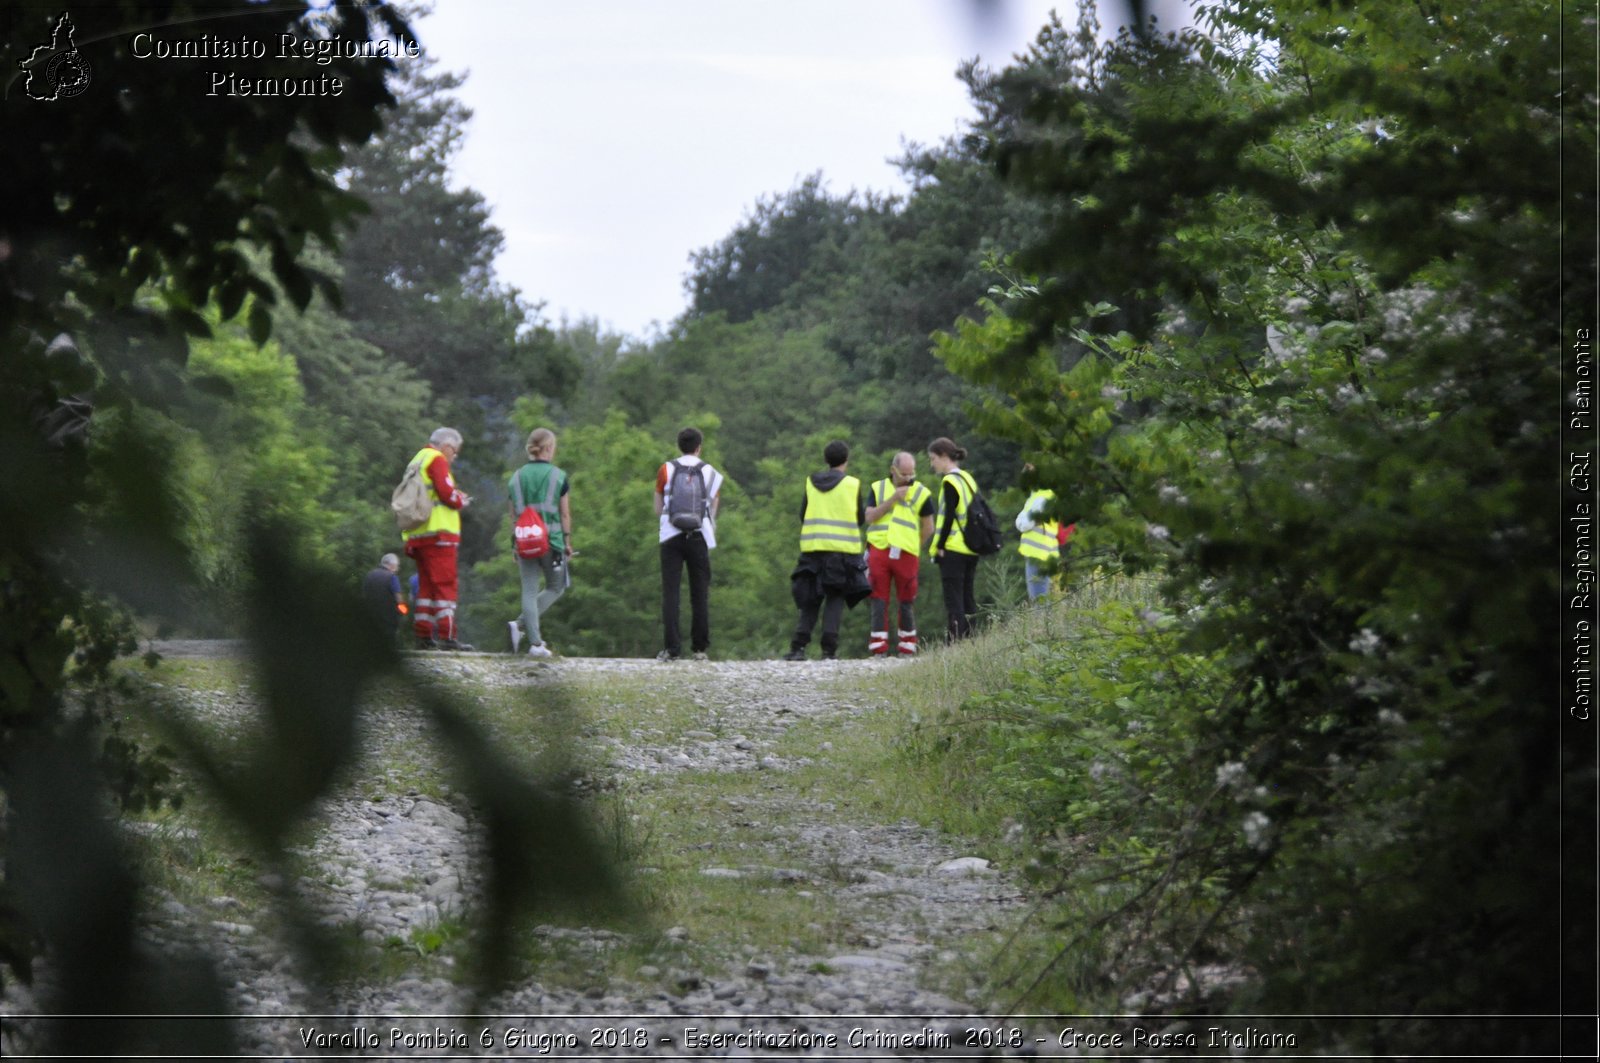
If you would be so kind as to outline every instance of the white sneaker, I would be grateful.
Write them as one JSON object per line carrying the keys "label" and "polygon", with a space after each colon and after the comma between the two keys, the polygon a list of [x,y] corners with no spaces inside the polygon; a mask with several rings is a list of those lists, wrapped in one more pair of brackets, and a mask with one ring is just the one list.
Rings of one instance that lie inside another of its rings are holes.
{"label": "white sneaker", "polygon": [[534,658],[549,658],[553,656],[553,651],[548,648],[543,642],[535,643],[530,645],[527,651],[527,656]]}
{"label": "white sneaker", "polygon": [[520,623],[516,620],[508,621],[508,628],[511,647],[511,651],[514,655],[518,650],[523,635]]}

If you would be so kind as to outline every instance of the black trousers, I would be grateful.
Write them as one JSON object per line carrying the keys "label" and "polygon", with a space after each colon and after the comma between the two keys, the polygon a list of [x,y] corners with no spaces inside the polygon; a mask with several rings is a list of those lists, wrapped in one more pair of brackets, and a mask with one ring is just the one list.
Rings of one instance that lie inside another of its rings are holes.
{"label": "black trousers", "polygon": [[947,623],[947,637],[952,641],[971,636],[977,612],[975,596],[975,581],[978,556],[948,552],[936,560],[940,573]]}
{"label": "black trousers", "polygon": [[689,532],[673,536],[660,544],[664,641],[666,651],[673,657],[681,656],[680,610],[682,571],[687,566],[690,592],[691,624],[691,648],[693,652],[706,652],[709,647],[709,587],[711,575],[708,544],[701,532]]}
{"label": "black trousers", "polygon": [[825,593],[822,599],[801,608],[795,633],[791,642],[791,651],[803,650],[809,643],[820,612],[822,619],[820,645],[824,654],[835,654],[839,644],[839,630],[847,602],[843,594],[835,593]]}

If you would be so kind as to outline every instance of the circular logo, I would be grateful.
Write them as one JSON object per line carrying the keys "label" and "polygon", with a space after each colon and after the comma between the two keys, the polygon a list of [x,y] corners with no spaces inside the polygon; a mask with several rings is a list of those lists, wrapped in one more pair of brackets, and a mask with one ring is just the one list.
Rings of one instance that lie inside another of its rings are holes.
{"label": "circular logo", "polygon": [[76,49],[59,54],[50,60],[46,72],[46,80],[57,98],[70,98],[79,95],[87,89],[91,79],[91,69],[89,64]]}

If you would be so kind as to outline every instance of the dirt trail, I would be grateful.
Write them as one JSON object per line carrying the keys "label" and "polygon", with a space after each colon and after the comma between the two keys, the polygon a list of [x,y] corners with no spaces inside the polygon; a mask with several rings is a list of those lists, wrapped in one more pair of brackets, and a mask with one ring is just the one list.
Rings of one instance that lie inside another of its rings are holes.
{"label": "dirt trail", "polygon": [[[649,688],[679,707],[660,719],[642,716],[637,727],[593,734],[592,782],[628,801],[673,802],[716,774],[756,772],[722,810],[729,828],[745,829],[738,858],[696,868],[722,890],[749,890],[752,904],[802,901],[829,916],[793,939],[745,943],[725,956],[686,946],[679,927],[665,930],[662,958],[637,967],[628,980],[558,987],[529,982],[496,998],[493,1017],[456,1018],[472,999],[437,962],[381,984],[339,989],[332,1000],[312,996],[274,934],[257,930],[258,916],[226,897],[205,906],[158,900],[151,930],[156,940],[207,940],[222,960],[237,1012],[263,1016],[240,1024],[247,1050],[280,1058],[317,1053],[299,1012],[345,1015],[320,1021],[315,1036],[375,1032],[384,1056],[458,1053],[556,1058],[669,1056],[903,1058],[1046,1053],[1045,1043],[996,1044],[992,1026],[970,1016],[982,1007],[959,996],[952,973],[991,951],[1025,904],[1018,885],[958,842],[913,824],[862,822],[850,795],[811,792],[807,761],[830,754],[825,741],[812,749],[785,737],[804,722],[826,725],[883,709],[857,682],[874,671],[903,665],[880,662],[677,662],[568,658],[538,664],[503,654],[410,654],[407,667],[495,696],[573,683],[589,690]],[[375,949],[410,940],[474,902],[475,886],[462,868],[482,846],[470,807],[448,794],[426,797],[414,792],[374,798],[350,793],[327,802],[304,881],[330,925],[354,926]],[[415,714],[389,707],[370,720],[379,765],[416,756],[427,730]],[[567,955],[603,957],[626,942],[616,931],[544,927],[538,932]],[[193,695],[195,710],[243,720],[254,710],[248,696],[212,692]],[[157,651],[174,658],[238,656],[242,643],[158,642]],[[7,1010],[31,1010],[26,999],[8,998]],[[346,1039],[321,1047],[360,1047]]]}

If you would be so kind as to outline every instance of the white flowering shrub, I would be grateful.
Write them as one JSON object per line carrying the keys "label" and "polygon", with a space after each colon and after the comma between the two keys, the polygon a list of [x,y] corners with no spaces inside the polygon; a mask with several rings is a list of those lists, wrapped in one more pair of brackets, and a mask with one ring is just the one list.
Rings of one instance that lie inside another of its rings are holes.
{"label": "white flowering shrub", "polygon": [[[1562,975],[1555,837],[1563,816],[1593,815],[1592,791],[1562,792],[1553,674],[1556,605],[1554,473],[1558,290],[1575,313],[1593,293],[1592,265],[1557,260],[1560,122],[1538,84],[1593,75],[1593,56],[1559,59],[1553,31],[1564,15],[1551,0],[1488,0],[1468,18],[1409,3],[1329,4],[1313,0],[1230,0],[1200,8],[1201,33],[1163,41],[1122,40],[1063,65],[1047,31],[1032,54],[991,81],[980,131],[1001,173],[1051,206],[1048,226],[1008,261],[1030,284],[938,338],[947,365],[996,389],[980,425],[1012,440],[1076,517],[1084,546],[1112,551],[1129,570],[1160,573],[1169,625],[1125,626],[1110,643],[1067,646],[1010,697],[1033,707],[1037,725],[1006,730],[1007,777],[1026,781],[1040,837],[1068,829],[1094,858],[1061,861],[1065,882],[1094,882],[1101,930],[1071,938],[1101,959],[1071,963],[1080,993],[1103,992],[1133,971],[1169,971],[1225,956],[1254,973],[1226,1004],[1265,1011],[1377,1013],[1394,1007],[1500,1014],[1543,1011]],[[1412,1034],[1407,1049],[1488,1051],[1483,1029],[1436,1025]],[[1594,159],[1594,115],[1566,114],[1568,153]],[[1549,1047],[1510,1022],[1489,1037],[1502,1052]],[[1125,716],[1147,724],[1134,742],[1116,724]]]}

